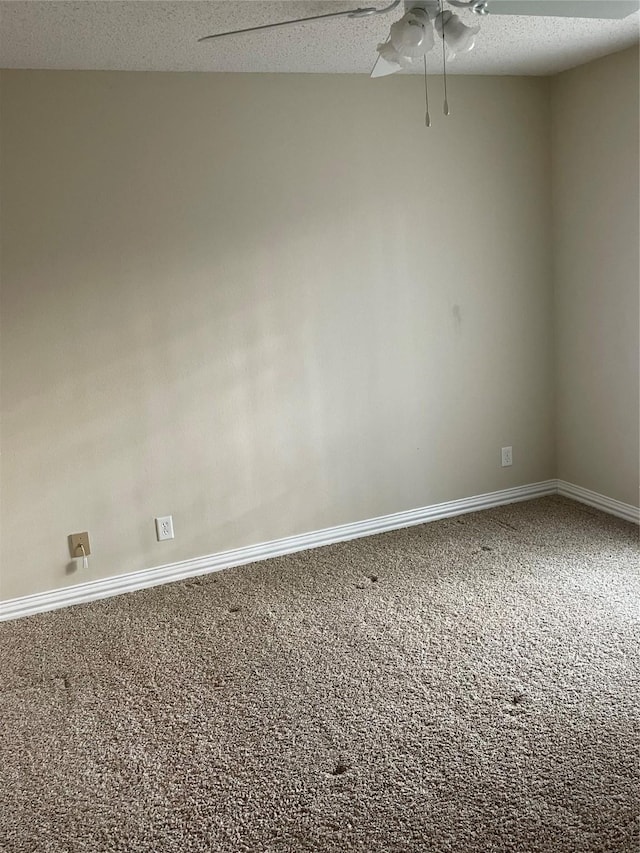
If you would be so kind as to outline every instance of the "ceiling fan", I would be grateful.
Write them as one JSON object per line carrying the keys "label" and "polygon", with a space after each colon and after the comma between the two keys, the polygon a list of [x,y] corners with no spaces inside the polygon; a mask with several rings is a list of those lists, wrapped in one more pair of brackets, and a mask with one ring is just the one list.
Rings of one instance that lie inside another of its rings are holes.
{"label": "ceiling fan", "polygon": [[[467,9],[479,15],[506,15],[614,19],[619,19],[629,16],[640,9],[640,0],[446,0],[448,5],[463,9]],[[341,17],[360,18],[387,14],[397,8],[402,0],[394,0],[390,4],[382,8],[366,7],[311,16],[207,35],[199,38],[197,42],[203,42],[222,37],[263,30],[300,23]],[[405,0],[405,11],[415,8],[433,6],[433,0],[425,0],[425,2]],[[442,8],[445,0],[436,0]]]}
{"label": "ceiling fan", "polygon": [[[428,102],[426,54],[434,47],[436,34],[442,41],[445,88],[444,113],[449,115],[446,87],[446,61],[461,53],[469,52],[474,46],[480,25],[465,25],[460,15],[447,7],[470,12],[476,15],[534,16],[607,19],[622,19],[640,10],[640,0],[404,0],[404,15],[392,25],[386,41],[377,46],[378,56],[370,76],[381,77],[422,64],[425,76],[426,112],[426,125],[430,126]],[[225,37],[266,30],[301,23],[344,17],[356,19],[388,14],[396,9],[403,0],[394,0],[384,7],[363,7],[282,21],[202,36],[197,42],[205,42]]]}

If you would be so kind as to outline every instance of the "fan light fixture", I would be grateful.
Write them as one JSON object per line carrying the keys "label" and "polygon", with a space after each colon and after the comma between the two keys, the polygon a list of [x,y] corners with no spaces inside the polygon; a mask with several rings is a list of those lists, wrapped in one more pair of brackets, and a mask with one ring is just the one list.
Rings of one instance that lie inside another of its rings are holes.
{"label": "fan light fixture", "polygon": [[[388,40],[378,46],[378,58],[371,73],[371,77],[387,76],[401,70],[415,68],[416,60],[421,59],[424,72],[426,109],[425,124],[431,126],[429,107],[426,55],[435,45],[435,31],[442,40],[444,95],[443,111],[446,116],[450,115],[447,93],[446,66],[448,49],[450,58],[474,49],[476,35],[480,30],[479,26],[468,26],[463,23],[460,16],[444,8],[444,0],[418,0],[413,2],[400,20],[391,25]],[[484,13],[484,3],[475,3],[475,10],[480,14]]]}
{"label": "fan light fixture", "polygon": [[439,35],[444,38],[447,46],[451,50],[452,58],[459,54],[468,52],[472,50],[475,44],[475,38],[481,29],[479,25],[471,27],[464,24],[458,15],[453,13],[449,10],[445,10],[435,18],[435,28]]}
{"label": "fan light fixture", "polygon": [[376,77],[389,75],[400,70],[414,67],[414,60],[422,58],[434,47],[435,41],[434,29],[446,45],[452,58],[459,54],[468,52],[475,46],[475,38],[480,30],[479,26],[470,27],[463,23],[460,16],[444,8],[444,4],[438,0],[423,0],[423,2],[410,8],[400,20],[391,25],[388,40],[378,46],[377,50],[382,62],[375,65],[371,76]]}
{"label": "fan light fixture", "polygon": [[[476,37],[480,30],[479,26],[470,27],[463,23],[459,16],[444,7],[444,0],[405,0],[405,8],[409,7],[400,20],[391,25],[388,41],[378,45],[378,57],[371,73],[371,77],[385,77],[403,69],[415,67],[415,60],[421,59],[424,72],[425,102],[426,106],[425,124],[431,128],[431,118],[429,114],[429,94],[427,76],[427,54],[435,45],[435,31],[442,40],[442,74],[444,81],[444,114],[449,116],[449,102],[447,96],[447,50],[451,60],[461,53],[468,53],[476,44]],[[456,5],[473,10],[478,14],[486,14],[486,3],[459,1]]]}
{"label": "fan light fixture", "polygon": [[417,7],[410,10],[398,21],[391,26],[388,40],[377,47],[379,57],[371,74],[372,77],[386,76],[404,68],[409,69],[414,66],[414,61],[423,57],[434,47],[435,41],[434,31],[428,11],[422,7]]}
{"label": "fan light fixture", "polygon": [[422,59],[435,46],[435,36],[432,22],[439,13],[439,5],[438,0],[427,0],[422,4],[409,9],[401,19],[391,25],[389,36],[386,42],[378,45],[377,49],[379,56],[371,73],[371,77],[377,77],[390,75],[402,69],[410,69],[416,66],[415,60]]}
{"label": "fan light fixture", "polygon": [[430,25],[429,16],[424,8],[415,8],[407,13],[398,21],[390,27],[390,43],[400,56],[411,58],[421,57],[433,48],[435,42],[433,29]]}

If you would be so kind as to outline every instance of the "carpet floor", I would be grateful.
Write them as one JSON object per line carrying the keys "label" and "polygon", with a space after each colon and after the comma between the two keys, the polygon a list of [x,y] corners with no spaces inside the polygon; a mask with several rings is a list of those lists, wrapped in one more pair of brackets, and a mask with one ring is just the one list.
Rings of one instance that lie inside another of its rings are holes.
{"label": "carpet floor", "polygon": [[638,754],[640,552],[637,527],[559,497],[551,497],[340,544],[0,625],[0,850],[10,853],[302,853],[313,850],[334,853],[637,853],[640,846]]}

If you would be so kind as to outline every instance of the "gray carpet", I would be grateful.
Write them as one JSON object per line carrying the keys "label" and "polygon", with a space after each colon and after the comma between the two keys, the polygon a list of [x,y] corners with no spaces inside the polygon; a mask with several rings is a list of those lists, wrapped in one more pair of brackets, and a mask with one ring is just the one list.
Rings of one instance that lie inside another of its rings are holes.
{"label": "gray carpet", "polygon": [[141,853],[360,851],[364,853],[556,853],[637,852],[639,844],[638,716],[638,606],[640,583],[637,527],[561,498],[547,498],[294,555],[197,579],[0,625],[0,705],[2,732],[0,771],[0,849],[12,853]]}

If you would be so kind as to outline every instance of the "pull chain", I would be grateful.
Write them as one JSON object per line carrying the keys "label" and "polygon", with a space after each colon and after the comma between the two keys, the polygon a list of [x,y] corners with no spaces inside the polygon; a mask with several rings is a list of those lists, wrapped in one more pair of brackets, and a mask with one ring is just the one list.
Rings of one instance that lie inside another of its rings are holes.
{"label": "pull chain", "polygon": [[450,113],[447,92],[447,83],[446,60],[445,30],[444,11],[444,6],[442,0],[441,1],[440,6],[441,10],[442,32],[443,62],[444,101],[443,106],[444,115],[449,117]]}
{"label": "pull chain", "polygon": [[431,127],[431,122],[429,108],[428,84],[427,67],[427,62],[426,55],[427,54],[423,55],[424,67],[425,98],[426,113],[425,114],[425,123],[426,127]]}

